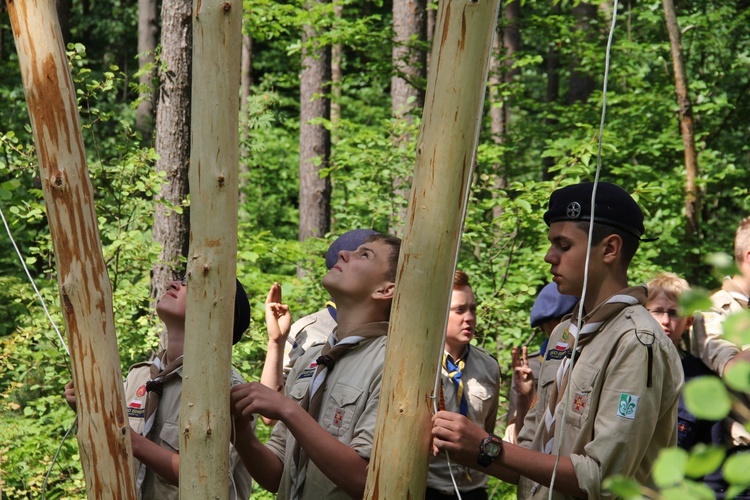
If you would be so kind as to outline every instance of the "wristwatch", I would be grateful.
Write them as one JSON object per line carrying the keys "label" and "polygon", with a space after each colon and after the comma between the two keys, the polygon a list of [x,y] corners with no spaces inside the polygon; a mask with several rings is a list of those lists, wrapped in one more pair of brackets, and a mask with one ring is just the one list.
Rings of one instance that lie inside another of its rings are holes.
{"label": "wristwatch", "polygon": [[480,454],[478,460],[478,464],[483,467],[487,467],[502,454],[503,448],[503,443],[501,438],[495,435],[490,433],[487,437],[483,439],[479,447]]}

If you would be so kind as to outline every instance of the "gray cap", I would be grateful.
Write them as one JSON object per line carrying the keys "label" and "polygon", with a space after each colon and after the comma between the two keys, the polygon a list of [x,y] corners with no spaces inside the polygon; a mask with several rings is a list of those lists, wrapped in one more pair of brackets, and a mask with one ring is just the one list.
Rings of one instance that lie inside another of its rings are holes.
{"label": "gray cap", "polygon": [[579,299],[577,297],[566,295],[559,293],[556,283],[552,282],[544,287],[540,292],[532,308],[530,318],[531,326],[536,327],[541,325],[551,319],[557,319],[561,318],[572,311]]}

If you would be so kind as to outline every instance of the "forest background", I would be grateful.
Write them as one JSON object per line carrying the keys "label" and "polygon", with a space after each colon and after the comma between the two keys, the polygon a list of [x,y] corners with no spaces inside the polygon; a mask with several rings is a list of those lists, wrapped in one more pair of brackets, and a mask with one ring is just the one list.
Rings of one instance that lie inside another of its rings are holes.
{"label": "forest background", "polygon": [[[332,239],[347,230],[364,226],[400,235],[410,186],[436,12],[435,4],[405,0],[285,1],[244,0],[240,128],[241,141],[238,276],[252,297],[253,321],[245,339],[233,349],[235,365],[248,380],[258,380],[265,351],[263,300],[272,282],[279,281],[296,319],[320,308],[327,297],[319,282],[325,270],[323,256]],[[750,212],[750,98],[750,1],[684,0],[675,3],[687,88],[680,102],[663,2],[627,0],[619,3],[610,70],[606,123],[603,137],[602,180],[616,182],[632,193],[645,210],[647,235],[659,241],[643,244],[631,267],[631,283],[643,282],[660,270],[670,270],[709,290],[719,284],[709,260],[717,252],[731,253],[736,223]],[[475,169],[458,266],[469,273],[480,305],[477,342],[496,355],[505,375],[500,396],[500,423],[506,411],[511,347],[541,342],[529,326],[529,312],[539,288],[549,280],[549,266],[542,261],[548,245],[542,214],[549,194],[559,186],[594,178],[606,40],[613,13],[612,2],[514,1],[501,3]],[[191,2],[59,0],[57,4],[78,98],[105,259],[109,269],[122,369],[149,357],[159,345],[160,324],[153,311],[153,300],[184,267],[189,231],[189,203],[190,99],[191,83]],[[71,378],[68,359],[6,235],[1,234],[0,275],[0,488],[7,499],[40,497],[48,470],[47,498],[83,497],[85,492],[75,438],[67,438],[52,469],[53,457],[75,415],[64,403],[63,386]],[[56,324],[62,325],[54,259],[27,110],[7,10],[0,18],[0,204],[14,238]],[[679,125],[691,119],[694,154]],[[513,489],[492,482],[495,497],[511,494]]]}

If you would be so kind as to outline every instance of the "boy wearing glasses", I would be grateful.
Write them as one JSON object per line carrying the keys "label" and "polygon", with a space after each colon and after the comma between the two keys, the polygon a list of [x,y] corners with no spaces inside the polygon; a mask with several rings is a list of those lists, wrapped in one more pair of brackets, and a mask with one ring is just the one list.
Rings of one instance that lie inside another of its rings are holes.
{"label": "boy wearing glasses", "polygon": [[[657,320],[679,352],[686,382],[699,376],[709,375],[714,373],[698,359],[685,350],[688,331],[693,323],[693,316],[686,317],[680,314],[679,299],[682,294],[691,290],[687,281],[673,273],[664,272],[653,279],[647,284],[648,292],[646,307],[653,317]],[[710,444],[712,440],[712,428],[716,422],[697,419],[685,407],[683,397],[680,396],[678,408],[678,446],[688,450],[698,443]]]}

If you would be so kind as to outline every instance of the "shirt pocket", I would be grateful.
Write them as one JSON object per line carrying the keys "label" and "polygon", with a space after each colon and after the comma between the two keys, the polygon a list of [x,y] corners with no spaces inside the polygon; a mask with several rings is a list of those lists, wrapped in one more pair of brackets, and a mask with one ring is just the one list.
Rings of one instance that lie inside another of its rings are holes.
{"label": "shirt pocket", "polygon": [[[467,389],[469,393],[469,403],[472,411],[476,419],[483,420],[489,408],[488,407],[490,403],[490,399],[493,395],[489,390],[477,382],[475,381],[469,381],[467,385]],[[477,423],[484,424],[481,421]]]}
{"label": "shirt pocket", "polygon": [[355,416],[358,402],[363,393],[363,389],[340,383],[335,385],[331,391],[321,422],[321,425],[325,428],[333,435],[339,437],[345,434],[351,426]]}
{"label": "shirt pocket", "polygon": [[165,446],[164,447],[175,452],[179,452],[179,426],[177,422],[166,421],[163,426],[159,435],[160,439]]}
{"label": "shirt pocket", "polygon": [[[594,404],[593,387],[600,368],[581,362],[576,364],[572,374],[570,398],[566,414],[566,423],[580,429],[584,426],[588,419],[591,411],[591,408]],[[560,404],[565,404],[563,399]]]}
{"label": "shirt pocket", "polygon": [[304,378],[296,381],[291,390],[289,396],[293,399],[299,404],[300,404],[306,393],[310,385],[311,378]]}

